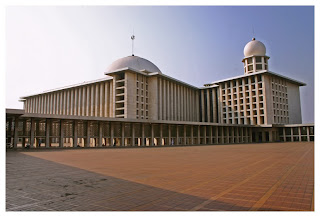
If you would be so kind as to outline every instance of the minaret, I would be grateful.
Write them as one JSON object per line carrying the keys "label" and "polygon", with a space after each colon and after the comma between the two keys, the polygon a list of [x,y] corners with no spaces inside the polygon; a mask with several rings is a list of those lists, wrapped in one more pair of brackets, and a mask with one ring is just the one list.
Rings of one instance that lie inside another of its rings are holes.
{"label": "minaret", "polygon": [[248,42],[245,47],[244,50],[244,58],[242,61],[244,64],[244,72],[245,74],[249,74],[265,70],[268,70],[268,59],[271,57],[266,56],[266,49],[265,45],[261,42],[253,38],[252,41]]}

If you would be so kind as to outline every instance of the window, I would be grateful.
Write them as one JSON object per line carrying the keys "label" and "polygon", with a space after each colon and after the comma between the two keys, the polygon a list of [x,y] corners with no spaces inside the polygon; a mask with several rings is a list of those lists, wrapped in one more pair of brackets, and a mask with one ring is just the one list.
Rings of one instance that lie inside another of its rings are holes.
{"label": "window", "polygon": [[253,66],[251,65],[249,66],[248,67],[248,71],[253,71]]}
{"label": "window", "polygon": [[253,63],[252,58],[248,58],[248,60],[247,58],[248,64],[252,64]]}
{"label": "window", "polygon": [[256,70],[262,70],[262,64],[257,64],[256,66]]}
{"label": "window", "polygon": [[262,62],[262,58],[260,57],[256,57],[256,62],[260,62],[258,63]]}

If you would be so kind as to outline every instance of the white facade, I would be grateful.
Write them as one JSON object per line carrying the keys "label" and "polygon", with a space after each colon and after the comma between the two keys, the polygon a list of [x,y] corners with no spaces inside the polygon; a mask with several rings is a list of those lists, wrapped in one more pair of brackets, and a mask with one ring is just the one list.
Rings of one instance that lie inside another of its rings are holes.
{"label": "white facade", "polygon": [[112,63],[105,73],[107,78],[50,91],[39,94],[23,97],[25,113],[80,116],[159,120],[174,121],[205,122],[227,124],[256,125],[287,124],[301,124],[301,116],[299,87],[305,84],[272,72],[268,70],[268,58],[265,46],[259,41],[253,39],[244,47],[244,75],[207,84],[200,88],[191,85],[162,74],[159,68],[148,60],[135,56],[124,57]]}

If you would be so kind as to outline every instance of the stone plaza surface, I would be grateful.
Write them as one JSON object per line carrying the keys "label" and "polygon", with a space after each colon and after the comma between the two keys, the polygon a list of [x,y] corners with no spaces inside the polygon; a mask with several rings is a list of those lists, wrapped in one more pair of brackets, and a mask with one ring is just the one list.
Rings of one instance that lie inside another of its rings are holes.
{"label": "stone plaza surface", "polygon": [[6,155],[6,211],[110,211],[114,210],[125,211],[135,210],[146,211],[185,211],[192,210],[213,211],[217,210],[236,211],[263,210],[314,210],[314,142],[296,142],[294,143],[271,143],[175,147],[127,148],[73,149],[8,151]]}

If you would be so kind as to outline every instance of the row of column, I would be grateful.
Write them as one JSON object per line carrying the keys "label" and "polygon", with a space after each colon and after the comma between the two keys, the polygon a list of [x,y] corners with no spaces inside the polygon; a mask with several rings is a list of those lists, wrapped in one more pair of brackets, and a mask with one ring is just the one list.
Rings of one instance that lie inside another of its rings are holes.
{"label": "row of column", "polygon": [[[144,147],[147,138],[150,146],[154,146],[156,140],[157,145],[179,145],[180,138],[182,141],[181,145],[202,144],[236,143],[251,142],[251,136],[252,131],[251,128],[218,127],[216,126],[202,126],[198,125],[195,127],[191,125],[182,125],[183,130],[181,136],[178,125],[154,124],[150,124],[150,135],[146,136],[145,133],[145,128],[146,124],[140,123],[141,136],[136,137],[135,132],[135,126],[139,123],[131,123],[131,131],[130,136],[131,146],[136,146],[136,138],[140,139],[140,145]],[[77,147],[78,138],[84,138],[84,147],[89,147],[91,137],[97,139],[97,147],[102,147],[104,137],[103,134],[103,126],[104,122],[98,122],[98,137],[90,135],[90,122],[86,122],[86,134],[79,137],[78,133],[79,121],[73,121],[73,128],[72,137],[66,137],[64,134],[65,130],[64,129],[65,125],[63,120],[60,120],[59,135],[59,147],[64,147],[64,142],[65,138],[72,138],[73,143],[72,146]],[[45,147],[51,147],[51,142],[50,127],[52,127],[52,119],[45,119]],[[36,139],[35,132],[39,132],[39,129],[35,129],[36,124],[34,119],[31,119],[30,130],[30,135],[27,137],[32,148]],[[105,137],[110,139],[110,144],[113,145],[115,140],[115,126],[114,122],[109,122],[109,136]],[[125,122],[121,122],[120,127],[120,137],[116,137],[120,142],[120,146],[125,146]],[[16,149],[18,142],[18,127],[14,127],[13,144]],[[155,137],[155,125],[159,125],[159,136]],[[176,126],[175,131],[176,136],[172,136],[172,126]],[[167,125],[167,136],[164,136],[164,125]],[[17,117],[14,121],[16,126],[18,126],[19,119]],[[24,135],[22,144],[24,148],[26,138]],[[188,126],[190,127],[190,132],[188,136],[187,129]],[[207,135],[207,128],[209,128],[209,135]],[[214,128],[216,132],[212,132]],[[237,134],[235,131],[237,128]],[[195,133],[194,130],[198,130]],[[39,136],[37,136],[38,140]]]}
{"label": "row of column", "polygon": [[112,89],[112,85],[110,81],[106,81],[104,82],[96,83],[67,89],[43,94],[32,97],[27,98],[24,105],[27,113],[51,114],[60,115],[71,115],[86,116],[109,117],[112,115],[112,110],[110,105],[112,100],[111,97]]}
{"label": "row of column", "polygon": [[158,119],[161,120],[189,121],[198,121],[199,117],[199,107],[198,105],[199,99],[198,90],[190,88],[165,79],[159,78],[158,83]]}
{"label": "row of column", "polygon": [[204,89],[200,90],[201,96],[200,95],[201,102],[200,106],[201,118],[200,122],[207,122],[218,123],[218,111],[217,113],[218,105],[217,92],[217,88],[207,88],[209,89]]}

